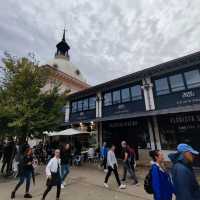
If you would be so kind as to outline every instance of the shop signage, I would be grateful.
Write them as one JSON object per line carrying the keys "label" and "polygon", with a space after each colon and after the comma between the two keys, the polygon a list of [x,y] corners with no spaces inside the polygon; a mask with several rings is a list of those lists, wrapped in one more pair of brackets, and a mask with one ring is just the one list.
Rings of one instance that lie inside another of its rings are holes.
{"label": "shop signage", "polygon": [[103,109],[103,117],[108,116],[127,114],[131,114],[132,113],[141,111],[145,111],[145,105],[144,100],[139,100],[137,101],[129,102],[127,103],[109,106],[104,106]]}
{"label": "shop signage", "polygon": [[138,121],[117,121],[119,122],[115,122],[109,123],[109,127],[113,128],[120,127],[133,127],[138,126]]}
{"label": "shop signage", "polygon": [[168,94],[169,95],[156,96],[155,98],[156,108],[159,109],[164,108],[168,108],[180,106],[196,104],[200,104],[200,88],[196,88],[189,90],[180,92],[176,92]]}
{"label": "shop signage", "polygon": [[70,120],[71,122],[78,121],[87,120],[94,119],[96,116],[96,110],[89,110],[91,111],[80,112],[74,113],[70,113]]}

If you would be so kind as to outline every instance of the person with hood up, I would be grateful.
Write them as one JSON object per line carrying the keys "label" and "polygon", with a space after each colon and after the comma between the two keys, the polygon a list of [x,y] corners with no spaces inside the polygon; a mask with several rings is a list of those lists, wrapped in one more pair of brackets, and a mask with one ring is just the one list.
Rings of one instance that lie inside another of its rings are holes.
{"label": "person with hood up", "polygon": [[177,148],[177,153],[174,154],[170,154],[169,157],[171,160],[173,164],[172,171],[172,177],[175,190],[176,198],[176,200],[200,200],[200,188],[199,186],[192,168],[194,160],[195,155],[199,155],[199,152],[195,151],[192,147],[186,144],[179,144]]}

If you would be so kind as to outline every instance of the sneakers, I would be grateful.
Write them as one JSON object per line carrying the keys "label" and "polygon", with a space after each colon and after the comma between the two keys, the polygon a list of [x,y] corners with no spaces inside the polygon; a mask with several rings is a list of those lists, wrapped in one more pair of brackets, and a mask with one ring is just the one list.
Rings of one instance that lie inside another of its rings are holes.
{"label": "sneakers", "polygon": [[11,194],[11,200],[14,200],[15,198],[15,194],[14,190]]}
{"label": "sneakers", "polygon": [[61,184],[61,189],[64,189],[65,188],[64,184]]}
{"label": "sneakers", "polygon": [[108,184],[104,182],[104,186],[105,188],[109,188]]}
{"label": "sneakers", "polygon": [[126,189],[126,185],[122,184],[119,186],[119,189]]}
{"label": "sneakers", "polygon": [[32,198],[32,195],[28,193],[27,192],[24,196],[24,198]]}
{"label": "sneakers", "polygon": [[107,173],[109,171],[106,169],[104,169],[104,172]]}
{"label": "sneakers", "polygon": [[66,182],[64,180],[62,184],[65,186],[66,186]]}

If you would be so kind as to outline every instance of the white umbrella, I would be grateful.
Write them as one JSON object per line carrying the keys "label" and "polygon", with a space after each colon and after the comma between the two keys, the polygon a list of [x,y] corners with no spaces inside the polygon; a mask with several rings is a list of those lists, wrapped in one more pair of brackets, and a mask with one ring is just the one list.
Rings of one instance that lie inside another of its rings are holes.
{"label": "white umbrella", "polygon": [[71,128],[61,131],[57,132],[55,132],[43,133],[46,134],[49,136],[69,136],[81,134],[86,133],[90,133],[85,131],[83,131],[85,132],[81,131]]}

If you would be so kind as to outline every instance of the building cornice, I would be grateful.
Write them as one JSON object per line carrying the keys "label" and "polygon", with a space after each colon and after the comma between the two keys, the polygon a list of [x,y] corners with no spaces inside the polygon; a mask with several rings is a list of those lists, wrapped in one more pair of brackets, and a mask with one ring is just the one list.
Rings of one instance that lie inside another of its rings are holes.
{"label": "building cornice", "polygon": [[65,82],[69,81],[79,87],[84,88],[82,89],[86,89],[92,86],[90,86],[90,85],[82,81],[67,74],[55,68],[50,65],[46,64],[47,65],[43,65],[42,67],[47,68],[54,72],[56,76],[60,77],[61,78],[65,81],[67,81]]}

